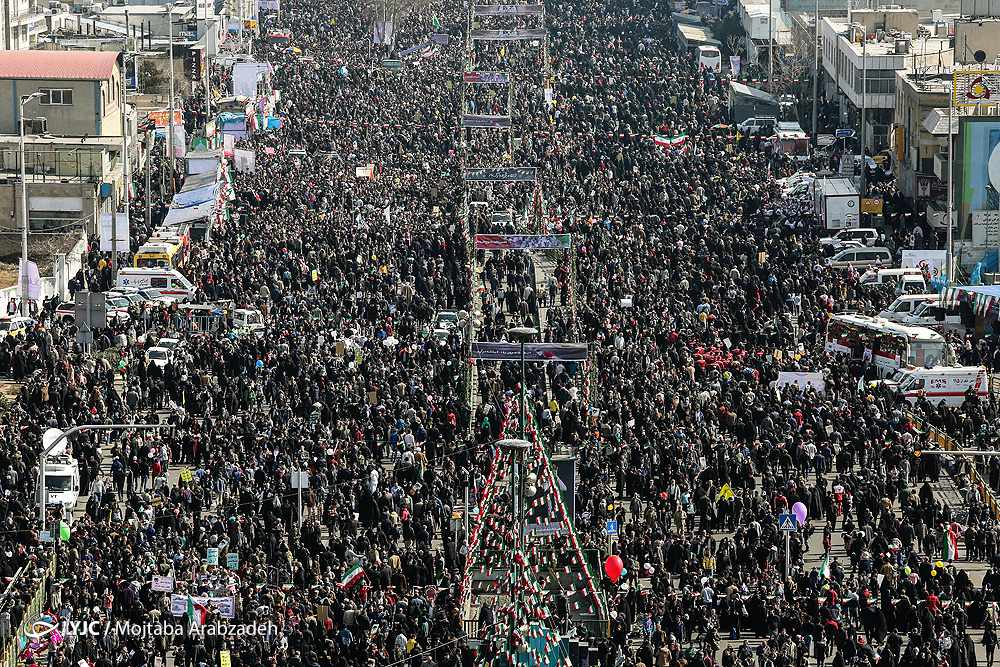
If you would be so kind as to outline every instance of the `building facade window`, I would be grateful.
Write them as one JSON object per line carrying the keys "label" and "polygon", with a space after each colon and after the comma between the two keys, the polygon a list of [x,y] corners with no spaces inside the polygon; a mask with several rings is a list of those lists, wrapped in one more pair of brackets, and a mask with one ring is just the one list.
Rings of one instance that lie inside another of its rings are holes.
{"label": "building facade window", "polygon": [[40,100],[40,104],[44,105],[59,106],[67,106],[73,104],[73,89],[41,89],[40,92],[44,94]]}

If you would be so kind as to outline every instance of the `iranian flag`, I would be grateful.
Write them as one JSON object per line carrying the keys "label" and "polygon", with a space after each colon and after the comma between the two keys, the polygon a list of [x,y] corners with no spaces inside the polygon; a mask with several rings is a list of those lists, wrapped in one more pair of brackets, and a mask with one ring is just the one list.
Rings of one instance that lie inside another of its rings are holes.
{"label": "iranian flag", "polygon": [[188,599],[187,611],[191,627],[203,626],[208,611],[206,607],[198,603],[197,604],[189,594]]}
{"label": "iranian flag", "polygon": [[830,551],[828,550],[825,555],[824,560],[821,566],[819,573],[820,577],[826,579],[830,579]]}
{"label": "iranian flag", "polygon": [[421,57],[427,59],[432,57],[438,53],[440,49],[439,44],[432,44],[424,49],[421,53]]}
{"label": "iranian flag", "polygon": [[666,137],[658,135],[654,135],[654,142],[657,146],[676,149],[685,146],[689,135],[680,135],[673,137]]}
{"label": "iranian flag", "polygon": [[942,555],[942,560],[947,561],[957,560],[958,556],[958,549],[956,536],[953,530],[949,527],[944,540]]}
{"label": "iranian flag", "polygon": [[346,589],[355,583],[365,575],[364,570],[360,564],[356,564],[345,572],[342,578],[341,583],[342,588]]}

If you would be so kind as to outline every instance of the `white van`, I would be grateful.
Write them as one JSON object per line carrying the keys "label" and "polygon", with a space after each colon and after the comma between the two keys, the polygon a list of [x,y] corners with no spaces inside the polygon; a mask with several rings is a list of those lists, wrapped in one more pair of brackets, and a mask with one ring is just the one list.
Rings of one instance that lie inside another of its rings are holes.
{"label": "white van", "polygon": [[746,135],[753,134],[763,129],[773,129],[777,123],[776,117],[751,117],[737,124],[737,128],[741,133]]}
{"label": "white van", "polygon": [[902,323],[911,326],[926,326],[944,325],[948,327],[962,327],[961,315],[958,308],[946,309],[942,307],[939,298],[932,301],[926,301],[917,305],[909,315],[902,319]]}
{"label": "white van", "polygon": [[890,268],[894,265],[893,253],[887,247],[866,247],[864,248],[849,248],[836,253],[829,261],[829,266],[833,269],[847,269],[852,267],[859,271],[876,266],[876,262],[880,261],[883,268]]}
{"label": "white van", "polygon": [[925,278],[921,269],[917,268],[889,269],[873,269],[864,272],[859,281],[860,286],[870,286],[891,284],[895,286],[897,294],[902,294],[917,290],[924,293],[928,288]]}
{"label": "white van", "polygon": [[194,299],[197,290],[194,285],[183,276],[178,270],[164,267],[125,267],[119,270],[116,281],[116,286],[120,288],[133,288],[140,289],[149,288],[157,290],[161,295],[174,297],[181,301]]}
{"label": "white van", "polygon": [[893,322],[902,323],[904,318],[910,315],[917,306],[927,301],[940,301],[940,294],[925,293],[923,294],[903,294],[897,297],[897,299],[884,310],[880,312],[878,316],[889,320]]}
{"label": "white van", "polygon": [[80,483],[79,464],[77,460],[66,453],[56,456],[51,455],[46,458],[45,473],[45,485],[48,505],[58,504],[67,510],[65,514],[71,515],[77,504],[80,494]]}
{"label": "white van", "polygon": [[947,406],[960,407],[966,398],[965,391],[972,386],[981,400],[989,400],[989,379],[985,368],[973,366],[938,366],[930,368],[911,367],[901,369],[890,379],[883,381],[894,389],[898,387],[910,405],[914,405],[919,399],[918,395],[922,389],[930,403],[936,406],[943,400]]}

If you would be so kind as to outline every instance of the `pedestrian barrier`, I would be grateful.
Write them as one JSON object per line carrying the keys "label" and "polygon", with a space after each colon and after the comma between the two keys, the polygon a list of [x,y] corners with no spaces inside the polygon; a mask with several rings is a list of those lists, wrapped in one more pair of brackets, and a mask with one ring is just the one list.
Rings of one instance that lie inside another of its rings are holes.
{"label": "pedestrian barrier", "polygon": [[[964,456],[956,456],[955,461],[959,464],[953,471],[956,477],[965,474],[970,484],[976,488],[980,496],[990,508],[994,519],[1000,521],[1000,502],[986,480],[979,472],[972,457]],[[922,418],[911,412],[907,411],[908,418],[921,430],[927,430],[929,437],[929,442],[947,451],[961,451],[962,447],[957,443],[941,429],[926,424]]]}
{"label": "pedestrian barrier", "polygon": [[43,572],[41,578],[37,580],[31,600],[27,606],[16,632],[12,631],[12,635],[3,649],[2,667],[13,667],[18,663],[17,659],[22,647],[21,642],[29,643],[30,639],[27,633],[32,630],[32,626],[36,618],[46,607],[47,602],[46,595],[49,582],[56,572],[56,556],[53,552],[46,568]]}

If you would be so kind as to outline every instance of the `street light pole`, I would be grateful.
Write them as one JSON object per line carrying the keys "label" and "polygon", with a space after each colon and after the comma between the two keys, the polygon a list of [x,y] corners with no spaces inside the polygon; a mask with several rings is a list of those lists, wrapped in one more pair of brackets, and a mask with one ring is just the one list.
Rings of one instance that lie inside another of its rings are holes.
{"label": "street light pole", "polygon": [[820,32],[819,27],[820,20],[819,7],[819,0],[815,0],[814,7],[815,11],[814,18],[814,65],[812,95],[812,109],[811,128],[814,145],[818,138],[818,131],[817,127],[818,117],[818,85],[820,69],[819,64],[819,56],[820,52],[819,43],[819,36]]}
{"label": "street light pole", "polygon": [[867,168],[866,151],[866,138],[867,130],[866,126],[867,104],[867,59],[866,55],[867,39],[867,27],[862,23],[863,33],[862,66],[861,117],[861,163],[860,182],[861,198],[867,197],[867,193],[866,188],[867,184],[866,173]]}
{"label": "street light pole", "polygon": [[[134,64],[134,54],[127,51],[123,53],[121,77],[121,126],[122,130],[123,162],[125,174],[125,191],[124,198],[126,215],[129,216],[132,184],[132,174],[130,157],[129,136],[127,117],[127,87],[125,81],[125,61],[132,55]],[[112,255],[112,277],[116,282],[117,276],[119,259],[118,252],[118,238],[117,211],[112,211],[111,235]]]}
{"label": "street light pole", "polygon": [[[500,450],[510,455],[511,464],[510,477],[511,500],[516,533],[514,548],[514,555],[525,556],[525,506],[527,501],[523,494],[525,486],[524,482],[527,472],[524,455],[531,445],[522,438],[501,440],[496,443]],[[510,614],[511,623],[507,630],[508,649],[512,655],[518,652],[515,640],[517,629],[514,623],[518,610],[524,609],[523,591],[520,585],[521,576],[526,567],[512,557],[510,561],[510,566],[516,588],[516,603]]]}
{"label": "street light pole", "polygon": [[519,416],[520,420],[519,439],[525,440],[527,418],[526,389],[525,346],[525,342],[533,336],[539,333],[538,329],[531,327],[516,327],[507,330],[507,335],[520,342],[520,387],[521,399],[520,397],[521,408]]}
{"label": "street light pole", "polygon": [[21,163],[21,179],[22,255],[21,282],[21,316],[29,317],[29,290],[28,267],[28,227],[29,223],[28,202],[26,191],[26,158],[24,120],[24,105],[29,101],[44,96],[40,91],[19,98],[19,143]]}
{"label": "street light pole", "polygon": [[167,163],[168,167],[169,193],[173,195],[174,181],[174,133],[175,129],[174,116],[174,87],[173,36],[172,26],[173,22],[173,16],[172,11],[175,5],[174,3],[168,3],[166,7],[168,22],[168,49],[169,71],[169,100],[167,145],[168,149]]}
{"label": "street light pole", "polygon": [[[170,429],[175,427],[170,424],[112,424],[108,425],[98,424],[89,424],[73,427],[61,432],[44,448],[39,458],[38,491],[38,517],[40,522],[44,521],[45,503],[47,495],[45,485],[45,467],[48,455],[64,440],[70,436],[85,430],[127,430],[134,429],[139,430]],[[57,431],[60,429],[50,429],[50,431]],[[45,439],[43,435],[43,446]]]}
{"label": "street light pole", "polygon": [[[953,134],[953,125],[955,93],[954,81],[949,90],[948,127],[948,163],[947,200],[946,265],[946,272],[945,276],[947,284],[951,285],[954,279],[953,234],[954,221],[957,216],[953,215],[954,199],[953,168],[953,153],[954,149]],[[1000,259],[1000,253],[997,258]]]}

